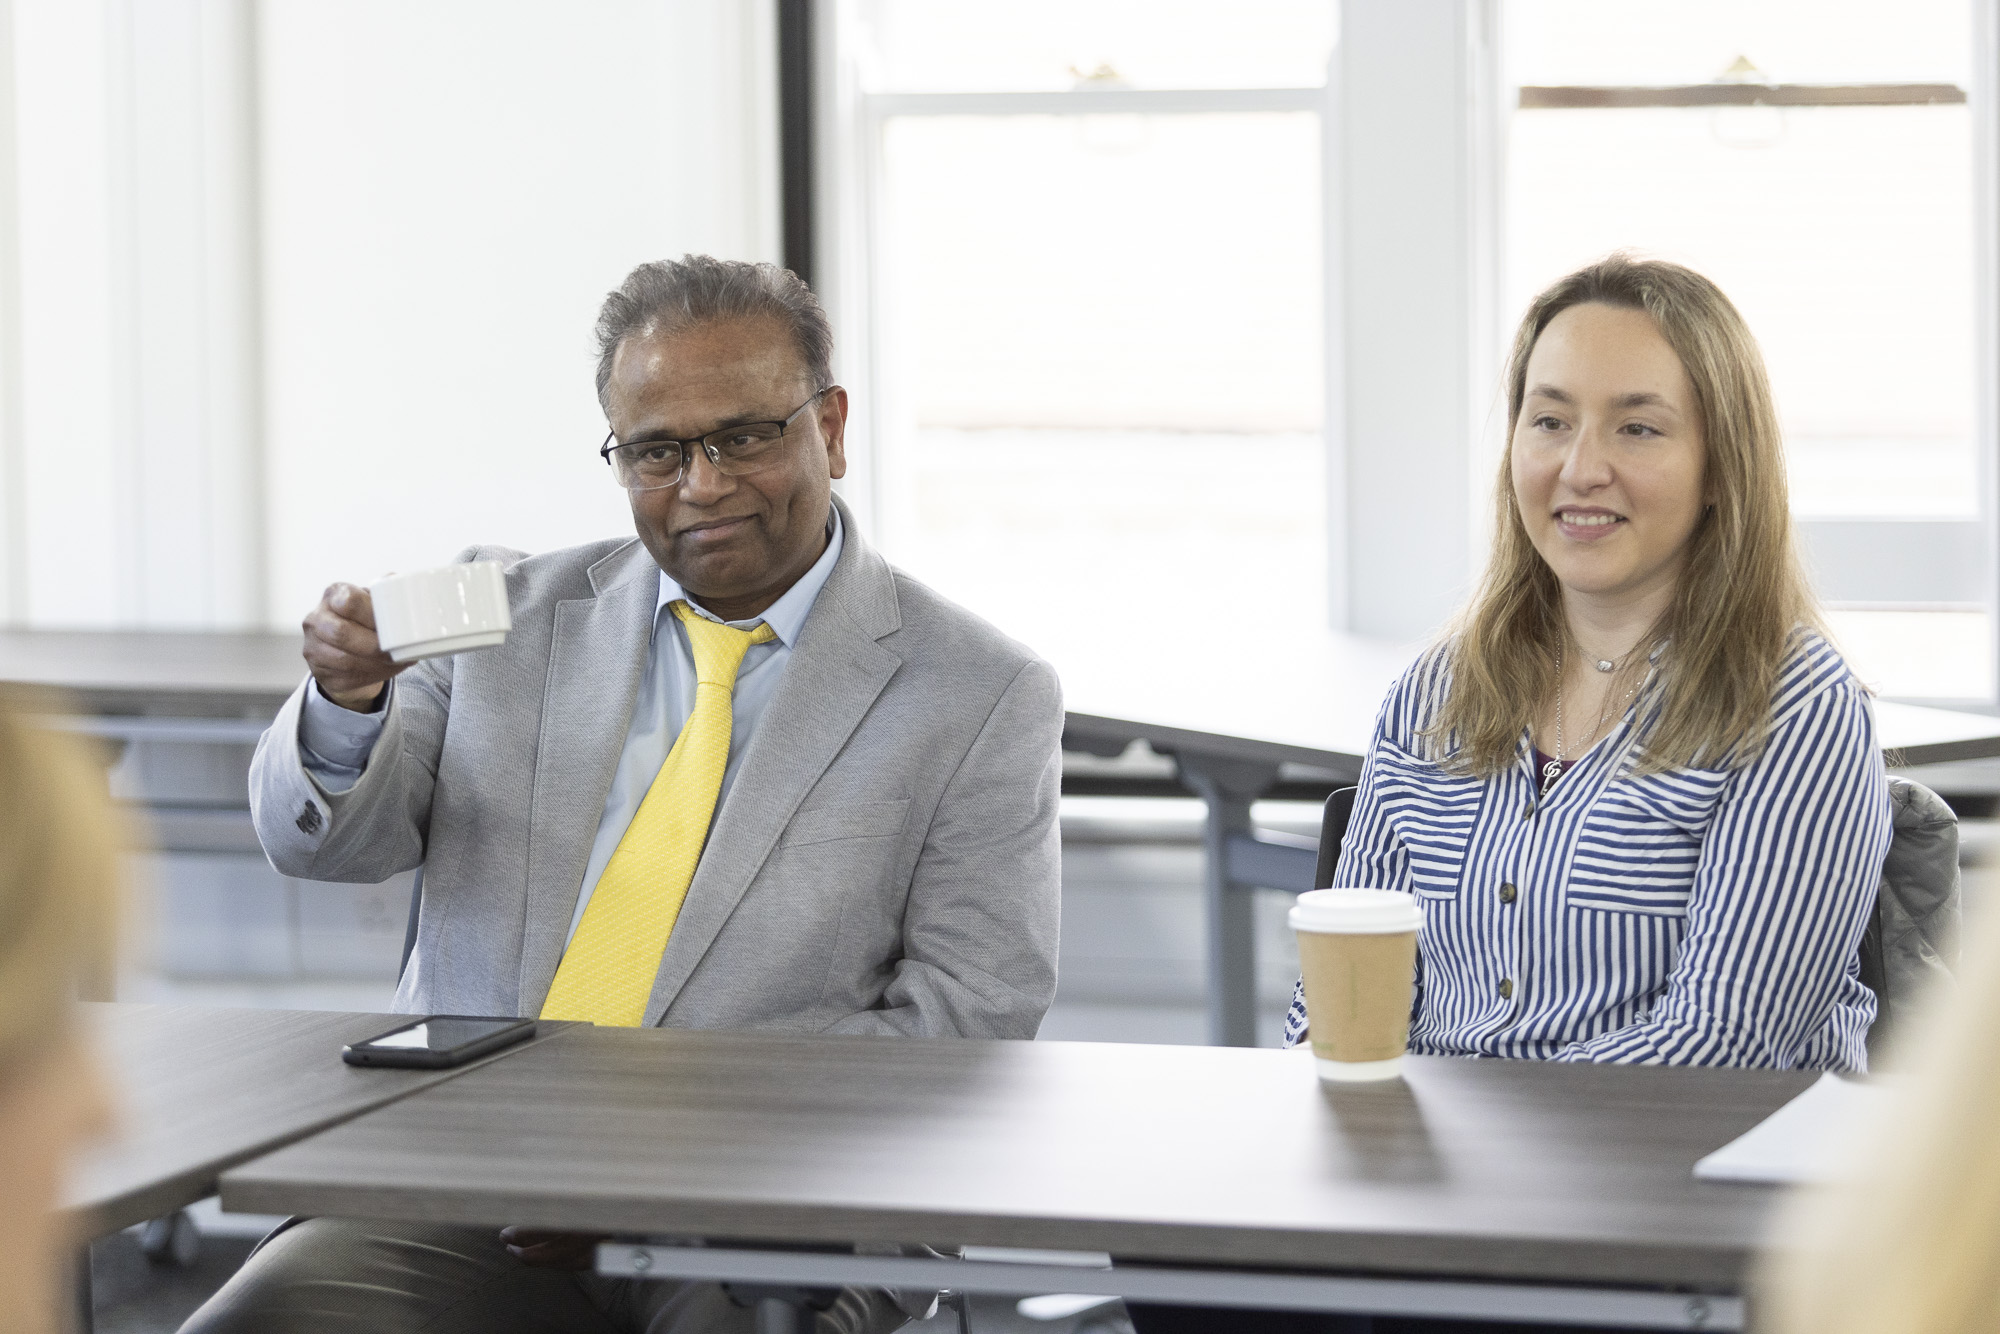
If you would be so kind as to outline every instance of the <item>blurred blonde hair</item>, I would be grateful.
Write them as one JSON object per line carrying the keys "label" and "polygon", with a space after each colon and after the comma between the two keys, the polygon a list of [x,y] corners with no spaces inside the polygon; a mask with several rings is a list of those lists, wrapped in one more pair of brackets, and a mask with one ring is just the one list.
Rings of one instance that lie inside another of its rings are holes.
{"label": "blurred blonde hair", "polygon": [[1529,359],[1542,332],[1557,315],[1576,305],[1596,303],[1646,312],[1677,354],[1694,389],[1705,442],[1704,482],[1715,501],[1692,535],[1676,599],[1659,631],[1671,641],[1661,663],[1660,686],[1650,699],[1643,768],[1655,770],[1696,763],[1748,762],[1767,737],[1772,696],[1795,628],[1820,625],[1816,605],[1794,550],[1778,418],[1758,345],[1733,304],[1711,281],[1684,266],[1617,253],[1566,276],[1535,297],[1518,328],[1507,367],[1507,437],[1498,472],[1493,545],[1480,587],[1453,629],[1450,692],[1429,735],[1452,767],[1469,773],[1494,774],[1513,764],[1519,737],[1555,687],[1555,653],[1567,636],[1559,580],[1534,547],[1519,512],[1512,481],[1512,439],[1522,409]]}
{"label": "blurred blonde hair", "polygon": [[1787,1203],[1755,1282],[1759,1329],[1770,1334],[1984,1334],[2000,1327],[2000,1059],[2000,912],[1987,911],[1970,948],[1954,995],[1934,998],[1925,1020],[1910,1027],[1908,1048],[1892,1055],[1891,1065],[1906,1066],[1910,1084],[1894,1093],[1861,1145],[1868,1156],[1856,1181],[1800,1192]]}
{"label": "blurred blonde hair", "polygon": [[113,972],[123,832],[111,807],[102,770],[81,741],[30,725],[17,695],[0,695],[0,1077],[30,1050],[69,1031],[77,997],[109,999]]}

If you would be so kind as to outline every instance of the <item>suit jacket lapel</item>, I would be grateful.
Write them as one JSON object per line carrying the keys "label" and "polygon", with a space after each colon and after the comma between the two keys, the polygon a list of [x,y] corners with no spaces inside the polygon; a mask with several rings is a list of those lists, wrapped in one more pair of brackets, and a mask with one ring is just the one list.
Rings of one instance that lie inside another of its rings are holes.
{"label": "suit jacket lapel", "polygon": [[851,514],[837,498],[844,526],[843,551],[812,609],[786,666],[783,682],[765,711],[717,819],[664,954],[643,1022],[657,1025],[764,864],[796,809],[836,756],[902,662],[899,657],[876,641],[901,625],[893,580],[888,564],[861,539]]}
{"label": "suit jacket lapel", "polygon": [[658,600],[658,568],[643,545],[636,541],[594,564],[588,573],[597,596],[557,603],[530,811],[528,889],[519,982],[522,1014],[538,1013],[556,972],[606,800],[630,724]]}

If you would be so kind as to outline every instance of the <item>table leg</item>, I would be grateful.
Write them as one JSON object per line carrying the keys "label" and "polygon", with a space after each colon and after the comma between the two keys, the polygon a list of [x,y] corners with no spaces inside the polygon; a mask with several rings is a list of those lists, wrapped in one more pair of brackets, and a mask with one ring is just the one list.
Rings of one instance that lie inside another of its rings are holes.
{"label": "table leg", "polygon": [[838,1297],[838,1289],[807,1288],[803,1286],[729,1282],[722,1285],[737,1304],[749,1307],[753,1312],[756,1334],[811,1334],[815,1326],[817,1310],[826,1308]]}
{"label": "table leg", "polygon": [[94,1310],[93,1277],[90,1243],[86,1241],[77,1248],[73,1262],[72,1285],[72,1307],[71,1322],[72,1334],[94,1334]]}
{"label": "table leg", "polygon": [[1256,996],[1253,886],[1239,883],[1231,876],[1231,840],[1252,837],[1251,803],[1274,784],[1279,774],[1276,765],[1183,753],[1175,757],[1181,784],[1202,797],[1208,806],[1204,831],[1204,891],[1206,915],[1208,1040],[1211,1045],[1256,1046]]}
{"label": "table leg", "polygon": [[812,1327],[812,1313],[801,1303],[777,1296],[765,1296],[758,1299],[755,1306],[755,1320],[756,1334],[808,1334]]}

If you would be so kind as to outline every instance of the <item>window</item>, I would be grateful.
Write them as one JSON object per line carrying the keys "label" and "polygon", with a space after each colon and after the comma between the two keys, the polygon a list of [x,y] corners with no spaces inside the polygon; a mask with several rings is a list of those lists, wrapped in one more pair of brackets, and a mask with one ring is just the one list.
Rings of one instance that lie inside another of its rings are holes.
{"label": "window", "polygon": [[1784,426],[1794,512],[1838,638],[1861,673],[1890,695],[1985,701],[1993,697],[1992,430],[1980,388],[1993,275],[1978,239],[1995,224],[1985,209],[1984,87],[1974,87],[1975,7],[1966,0],[1916,0],[1889,9],[1845,0],[1698,0],[1609,6],[1585,0],[1515,0],[1506,13],[1509,75],[1518,88],[1506,172],[1503,308],[1517,313],[1547,281],[1615,248],[1631,248],[1686,263],[1711,276],[1738,305],[1763,346]]}
{"label": "window", "polygon": [[1330,0],[1245,5],[1071,0],[1010,5],[1003,21],[973,7],[882,0],[842,6],[838,40],[852,124],[848,234],[864,238],[852,266],[864,294],[840,313],[851,344],[857,305],[866,308],[871,455],[849,487],[871,509],[871,529],[893,561],[1031,643],[1069,627],[1169,626],[1204,604],[1247,618],[1322,617],[1325,599],[1324,316],[1321,111],[1335,13]]}

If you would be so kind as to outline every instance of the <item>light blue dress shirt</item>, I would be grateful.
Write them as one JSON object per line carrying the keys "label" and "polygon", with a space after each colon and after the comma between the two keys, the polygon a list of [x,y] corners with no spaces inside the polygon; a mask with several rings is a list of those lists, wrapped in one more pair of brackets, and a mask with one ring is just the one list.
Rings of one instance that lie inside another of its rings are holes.
{"label": "light blue dress shirt", "polygon": [[[673,601],[685,599],[698,614],[716,620],[662,570],[651,638],[632,716],[597,831],[570,927],[572,936],[601,875],[693,709],[697,675],[686,630],[668,609]],[[840,554],[844,536],[837,511],[830,515],[827,549],[808,571],[758,618],[725,623],[746,630],[765,622],[776,638],[749,648],[738,673],[732,701],[732,735],[716,810],[726,800],[742,758],[764,712],[775,695],[795,643]],[[308,689],[300,715],[299,743],[306,768],[329,795],[347,791],[359,780],[386,717],[387,700],[377,712],[359,713],[326,700],[314,682]]]}

